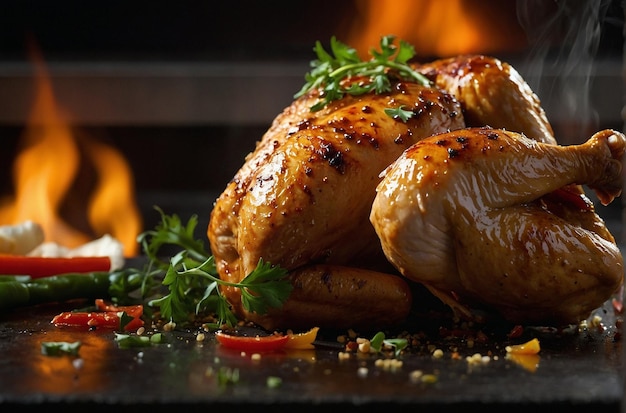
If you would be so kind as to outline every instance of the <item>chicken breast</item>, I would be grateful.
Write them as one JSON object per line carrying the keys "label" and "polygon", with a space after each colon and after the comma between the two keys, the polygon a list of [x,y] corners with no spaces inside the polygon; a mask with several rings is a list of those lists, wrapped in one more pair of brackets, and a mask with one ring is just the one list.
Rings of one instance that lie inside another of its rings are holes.
{"label": "chicken breast", "polygon": [[421,283],[461,315],[472,318],[475,308],[498,313],[508,320],[521,323],[544,323],[561,325],[579,322],[610,298],[623,282],[623,262],[620,250],[590,201],[577,190],[577,185],[587,185],[595,190],[603,204],[609,204],[622,190],[622,159],[626,145],[626,138],[619,132],[607,130],[596,133],[585,144],[568,146],[540,143],[521,134],[488,128],[472,128],[451,132],[423,140],[408,149],[387,171],[377,190],[370,217],[387,258],[408,279]]}

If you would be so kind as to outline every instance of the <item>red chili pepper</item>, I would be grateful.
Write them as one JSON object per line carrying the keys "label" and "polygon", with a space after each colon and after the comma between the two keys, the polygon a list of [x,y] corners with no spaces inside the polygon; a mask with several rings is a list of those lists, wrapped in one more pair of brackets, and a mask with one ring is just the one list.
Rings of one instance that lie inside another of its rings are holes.
{"label": "red chili pepper", "polygon": [[133,305],[121,306],[106,302],[102,299],[96,299],[95,302],[96,307],[99,311],[119,313],[117,312],[125,312],[129,316],[135,318],[140,318],[143,314],[143,305],[139,304],[137,305]]}
{"label": "red chili pepper", "polygon": [[515,325],[508,334],[508,337],[511,338],[517,338],[521,337],[524,332],[524,327],[521,325]]}
{"label": "red chili pepper", "polygon": [[108,256],[92,257],[35,257],[15,255],[0,255],[0,274],[11,275],[29,275],[32,279],[61,274],[76,273],[84,273],[104,271],[110,271],[111,267],[111,261]]}
{"label": "red chili pepper", "polygon": [[142,319],[138,317],[133,317],[122,329],[120,315],[116,312],[64,312],[55,316],[51,322],[56,326],[66,326],[85,327],[90,328],[94,327],[99,328],[105,328],[117,330],[134,331],[145,324]]}
{"label": "red chili pepper", "polygon": [[251,352],[268,352],[282,350],[290,339],[288,335],[279,335],[277,334],[265,336],[244,336],[232,335],[218,330],[215,334],[219,343],[225,347],[236,350]]}

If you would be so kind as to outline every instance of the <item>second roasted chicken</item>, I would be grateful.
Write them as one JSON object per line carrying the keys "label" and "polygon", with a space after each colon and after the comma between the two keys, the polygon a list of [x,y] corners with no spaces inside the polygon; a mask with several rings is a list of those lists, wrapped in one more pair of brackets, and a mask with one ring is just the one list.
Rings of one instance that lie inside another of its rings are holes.
{"label": "second roasted chicken", "polygon": [[588,199],[570,184],[585,184],[594,189],[603,204],[608,204],[622,192],[621,163],[626,147],[626,138],[622,133],[606,130],[596,133],[585,144],[568,146],[540,143],[517,133],[487,128],[474,128],[451,132],[421,141],[405,152],[388,170],[378,189],[371,213],[371,219],[387,257],[405,277],[423,284],[438,297],[469,319],[476,308],[497,312],[512,322],[566,325],[579,322],[604,303],[622,284],[624,271],[621,253],[614,240]]}

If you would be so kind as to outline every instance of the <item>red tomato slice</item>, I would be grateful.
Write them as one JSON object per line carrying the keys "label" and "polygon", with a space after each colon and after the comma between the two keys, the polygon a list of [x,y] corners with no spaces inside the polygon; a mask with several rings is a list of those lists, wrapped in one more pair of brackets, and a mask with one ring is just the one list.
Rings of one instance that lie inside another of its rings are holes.
{"label": "red tomato slice", "polygon": [[294,334],[292,333],[288,333],[288,337],[291,339],[286,343],[286,348],[293,349],[314,349],[315,347],[313,344],[317,336],[318,330],[319,332],[319,327],[312,327],[309,331],[301,333]]}
{"label": "red tomato slice", "polygon": [[277,334],[266,336],[242,336],[232,335],[218,330],[215,335],[219,343],[225,347],[236,350],[250,352],[268,352],[280,350],[284,348],[290,338],[288,335],[277,335]]}

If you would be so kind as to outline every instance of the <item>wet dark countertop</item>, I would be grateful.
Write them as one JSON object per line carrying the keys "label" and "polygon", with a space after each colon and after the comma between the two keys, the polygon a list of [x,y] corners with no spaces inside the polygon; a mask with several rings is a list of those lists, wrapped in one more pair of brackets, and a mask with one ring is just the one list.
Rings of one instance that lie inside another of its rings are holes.
{"label": "wet dark countertop", "polygon": [[[599,324],[559,331],[526,327],[523,337],[509,338],[504,332],[484,330],[488,340],[471,346],[463,335],[432,334],[423,338],[424,348],[401,356],[402,365],[396,369],[384,368],[375,364],[380,355],[352,355],[347,359],[340,359],[339,354],[344,348],[337,343],[335,332],[321,332],[317,349],[263,354],[260,359],[221,347],[209,333],[204,341],[195,340],[199,329],[183,330],[165,333],[168,342],[143,348],[120,349],[111,331],[81,331],[57,328],[49,322],[59,311],[77,308],[70,303],[41,306],[17,310],[0,316],[0,408],[5,412],[10,407],[41,412],[42,407],[57,407],[96,411],[152,411],[156,405],[195,411],[217,408],[244,408],[249,411],[293,409],[316,412],[326,408],[365,411],[395,408],[413,408],[431,412],[478,408],[482,411],[545,411],[566,407],[570,412],[601,408],[603,412],[619,412],[622,393],[621,364],[621,315],[617,315],[609,301],[595,313],[602,319]],[[540,338],[541,350],[536,359],[520,363],[506,358],[505,345],[522,343],[532,337]],[[41,343],[52,341],[81,341],[79,357],[68,356],[52,357],[41,354]],[[434,382],[413,381],[410,377],[415,370],[437,377]],[[465,358],[476,353],[489,356],[489,362],[474,365]],[[219,379],[222,373],[231,371],[240,374],[237,382],[225,383]],[[432,357],[431,351],[434,346],[443,350],[443,358]],[[268,385],[269,377],[280,378],[281,384],[275,387]]]}

